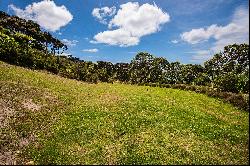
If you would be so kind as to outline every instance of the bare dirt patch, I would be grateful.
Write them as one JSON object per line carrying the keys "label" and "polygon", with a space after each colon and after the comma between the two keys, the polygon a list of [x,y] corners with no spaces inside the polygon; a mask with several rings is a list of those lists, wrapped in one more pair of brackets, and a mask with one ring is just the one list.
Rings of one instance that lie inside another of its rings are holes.
{"label": "bare dirt patch", "polygon": [[26,100],[22,102],[22,103],[23,108],[25,108],[32,111],[39,111],[40,110],[42,106],[34,103],[32,100],[33,99],[28,99],[30,100]]}
{"label": "bare dirt patch", "polygon": [[0,98],[0,128],[2,128],[8,125],[9,118],[11,118],[15,113],[14,109],[12,108],[11,107],[8,103],[8,102]]}
{"label": "bare dirt patch", "polygon": [[36,130],[41,130],[42,125],[36,124],[40,121],[34,119],[38,115],[47,114],[54,105],[58,105],[58,99],[52,94],[46,91],[39,89],[35,87],[29,86],[15,82],[6,82],[0,81],[0,165],[6,165],[26,164],[30,159],[23,158],[23,153],[27,147],[31,144],[36,143],[37,140],[36,135]]}
{"label": "bare dirt patch", "polygon": [[9,151],[7,152],[0,153],[0,165],[15,165],[17,164],[16,160],[17,154],[18,153]]}

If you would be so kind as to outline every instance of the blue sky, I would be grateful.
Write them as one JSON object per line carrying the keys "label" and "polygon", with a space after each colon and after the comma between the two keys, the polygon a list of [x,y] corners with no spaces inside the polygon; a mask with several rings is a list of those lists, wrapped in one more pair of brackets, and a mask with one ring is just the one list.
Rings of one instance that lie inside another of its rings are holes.
{"label": "blue sky", "polygon": [[16,15],[26,19],[31,19],[37,22],[46,30],[69,45],[67,52],[84,60],[96,61],[101,60],[115,62],[129,62],[135,56],[137,52],[144,51],[159,57],[165,57],[169,62],[178,61],[185,64],[191,63],[201,64],[215,53],[220,51],[225,45],[235,43],[248,43],[249,39],[249,4],[248,0],[156,0],[127,1],[123,0],[104,0],[100,1],[94,0],[56,0],[52,1],[46,0],[0,0],[0,10],[7,12],[12,15]]}

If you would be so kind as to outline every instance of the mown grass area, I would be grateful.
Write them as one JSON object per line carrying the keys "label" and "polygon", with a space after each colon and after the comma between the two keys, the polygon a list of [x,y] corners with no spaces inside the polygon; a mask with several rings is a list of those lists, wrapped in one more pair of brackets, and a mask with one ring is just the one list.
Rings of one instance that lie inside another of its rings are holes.
{"label": "mown grass area", "polygon": [[105,83],[91,84],[63,78],[58,76],[39,71],[34,71],[10,65],[0,62],[0,121],[1,125],[0,132],[1,141],[0,148],[0,163],[33,164],[248,164],[249,148],[249,113],[238,109],[217,99],[193,92],[155,87],[127,85],[117,83],[111,84]]}

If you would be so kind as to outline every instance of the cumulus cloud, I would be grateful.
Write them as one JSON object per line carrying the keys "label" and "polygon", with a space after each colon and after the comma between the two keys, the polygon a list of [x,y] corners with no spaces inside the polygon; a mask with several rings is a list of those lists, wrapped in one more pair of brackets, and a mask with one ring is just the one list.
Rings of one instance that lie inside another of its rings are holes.
{"label": "cumulus cloud", "polygon": [[99,51],[99,50],[95,48],[93,49],[83,49],[82,51],[84,52],[95,53]]}
{"label": "cumulus cloud", "polygon": [[44,0],[40,2],[35,2],[25,7],[25,9],[23,10],[19,8],[12,4],[8,7],[13,10],[16,15],[20,17],[28,20],[32,20],[36,22],[40,25],[45,29],[53,32],[68,24],[73,18],[72,14],[70,13],[64,5],[60,6],[57,6],[53,1],[48,0]]}
{"label": "cumulus cloud", "polygon": [[[204,28],[201,28],[197,29],[192,29],[192,30],[188,32],[183,32],[185,33],[181,34],[182,41],[183,40],[191,44],[196,44],[200,42],[204,41],[210,38],[211,36],[211,32],[210,34],[209,27],[206,31]],[[212,26],[214,26],[213,24]]]}
{"label": "cumulus cloud", "polygon": [[122,47],[137,45],[139,42],[139,37],[135,36],[132,36],[130,32],[123,29],[118,29],[114,30],[101,32],[94,36],[95,41],[92,41],[92,43],[105,43],[111,45],[118,45]]}
{"label": "cumulus cloud", "polygon": [[76,40],[74,40],[62,39],[62,42],[68,46],[74,46],[79,42]]}
{"label": "cumulus cloud", "polygon": [[114,28],[114,30],[109,30],[96,34],[92,43],[103,43],[111,45],[118,45],[122,47],[137,45],[140,41],[140,37],[154,33],[160,30],[161,26],[162,25],[170,21],[170,16],[155,5],[151,5],[147,3],[140,6],[138,2],[128,2],[128,3],[120,5],[120,8],[117,13],[110,21],[108,24],[108,28],[110,29]]}
{"label": "cumulus cloud", "polygon": [[100,23],[107,24],[107,17],[109,17],[113,16],[116,12],[116,7],[114,6],[112,7],[106,7],[98,8],[94,8],[92,12],[92,15],[97,18]]}
{"label": "cumulus cloud", "polygon": [[249,38],[249,10],[243,7],[240,7],[235,11],[231,22],[228,24],[224,26],[219,26],[215,24],[212,25],[206,28],[204,28],[192,29],[191,31],[182,33],[181,36],[182,40],[183,40],[191,44],[196,44],[207,40],[211,38],[215,39],[215,42],[211,50],[217,52],[223,49],[223,47],[229,44],[237,43],[248,42]]}

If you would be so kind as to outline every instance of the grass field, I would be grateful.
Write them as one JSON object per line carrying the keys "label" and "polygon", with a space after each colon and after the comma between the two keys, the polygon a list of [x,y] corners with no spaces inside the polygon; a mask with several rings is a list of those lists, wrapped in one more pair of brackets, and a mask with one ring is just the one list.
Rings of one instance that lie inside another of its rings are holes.
{"label": "grass field", "polygon": [[116,83],[112,84],[105,83],[91,84],[63,78],[44,72],[25,69],[0,62],[0,153],[0,164],[123,164],[248,164],[249,148],[249,113],[238,109],[217,99],[193,92],[155,87],[129,85]]}

